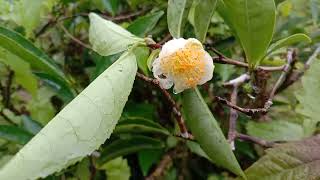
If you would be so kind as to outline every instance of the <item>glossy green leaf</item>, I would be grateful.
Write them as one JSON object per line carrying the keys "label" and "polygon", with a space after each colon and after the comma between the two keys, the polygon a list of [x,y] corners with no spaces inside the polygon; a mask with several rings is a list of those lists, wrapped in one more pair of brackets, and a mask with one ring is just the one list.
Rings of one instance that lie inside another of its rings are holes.
{"label": "glossy green leaf", "polygon": [[[39,177],[45,177],[54,172],[58,171],[75,163],[94,151],[110,136],[120,116],[129,94],[131,90],[137,69],[134,53],[129,52],[122,55],[117,61],[98,77],[59,113],[26,145],[14,157],[0,172],[0,179],[35,179]],[[19,168],[19,173],[15,172]]]}
{"label": "glossy green leaf", "polygon": [[272,0],[223,0],[219,1],[217,10],[224,19],[225,21],[230,27],[236,36],[245,52],[246,58],[248,62],[252,68],[257,66],[266,53],[272,38],[275,24],[275,2]]}
{"label": "glossy green leaf", "polygon": [[190,8],[192,4],[192,1],[190,0],[170,0],[168,1],[167,16],[168,28],[170,32],[171,35],[175,38],[177,38],[182,37],[183,33],[183,29],[187,19]]}
{"label": "glossy green leaf", "polygon": [[120,156],[122,156],[133,153],[138,152],[142,150],[153,149],[160,149],[164,148],[164,143],[161,141],[157,139],[144,136],[127,136],[129,137],[124,137],[114,141],[106,146],[104,148],[100,158],[99,159],[97,163],[101,165],[108,161]]}
{"label": "glossy green leaf", "polygon": [[237,161],[231,149],[230,145],[225,138],[217,122],[214,118],[206,104],[203,99],[200,93],[197,89],[191,89],[183,92],[183,100],[182,102],[184,115],[185,115],[188,127],[191,131],[195,138],[198,142],[203,150],[208,156],[212,162],[219,166],[223,167],[240,176],[244,176],[240,166]]}
{"label": "glossy green leaf", "polygon": [[285,180],[320,179],[320,160],[320,135],[301,141],[295,142],[279,145],[274,148],[266,150],[266,155],[261,158],[245,171],[248,180],[256,180],[257,178],[260,180]]}
{"label": "glossy green leaf", "polygon": [[5,139],[9,141],[10,141],[21,144],[26,144],[33,136],[32,134],[28,132],[21,128],[14,126],[4,125],[0,125],[0,138]]}
{"label": "glossy green leaf", "polygon": [[299,104],[296,110],[299,114],[303,115],[303,123],[302,123],[305,128],[305,134],[310,136],[314,133],[315,129],[317,123],[320,122],[319,116],[320,112],[320,99],[318,98],[317,97],[320,91],[320,85],[319,81],[320,73],[320,64],[318,59],[316,59],[311,65],[309,70],[306,72],[302,78],[301,82],[302,84],[302,88],[301,88],[295,92],[296,97],[299,102]]}
{"label": "glossy green leaf", "polygon": [[270,45],[269,49],[268,50],[268,54],[272,53],[274,51],[283,47],[291,45],[297,43],[303,42],[310,43],[312,40],[307,35],[300,33],[296,34],[295,34],[283,39],[279,40],[276,42]]}
{"label": "glossy green leaf", "polygon": [[218,0],[198,0],[197,2],[195,1],[196,4],[194,8],[194,13],[193,17],[194,17],[193,23],[194,21],[194,26],[196,37],[202,42],[204,42],[206,37],[206,36],[212,16],[216,7],[217,1]]}
{"label": "glossy green leaf", "polygon": [[246,128],[249,135],[263,139],[271,141],[282,141],[299,140],[303,138],[304,136],[304,130],[302,126],[298,124],[286,121],[279,121],[273,120],[275,121],[265,122],[257,122],[251,121],[247,124]]}
{"label": "glossy green leaf", "polygon": [[190,150],[192,152],[211,161],[211,160],[208,156],[203,150],[198,143],[191,141],[187,141],[186,144]]}
{"label": "glossy green leaf", "polygon": [[169,135],[169,132],[163,127],[157,123],[152,121],[153,120],[149,120],[138,118],[136,119],[128,119],[120,121],[116,127],[114,131],[114,133],[158,133],[166,135]]}
{"label": "glossy green leaf", "polygon": [[[65,87],[69,87],[69,86],[68,82],[63,73],[59,68],[58,66],[54,64],[53,60],[47,56],[44,52],[37,48],[30,42],[22,36],[19,34],[3,27],[0,27],[0,46],[28,63],[29,63],[32,68],[38,71],[44,72],[60,80],[59,82],[61,86]],[[71,89],[68,91],[72,91]]]}
{"label": "glossy green leaf", "polygon": [[135,35],[141,37],[143,37],[147,35],[147,33],[151,31],[156,25],[159,20],[163,15],[164,13],[163,11],[159,11],[145,16],[143,16],[134,21],[127,29],[129,31]]}
{"label": "glossy green leaf", "polygon": [[144,40],[135,36],[129,32],[118,25],[110,21],[106,20],[102,18],[96,14],[92,13],[91,12],[89,16],[90,20],[89,37],[89,40],[92,46],[92,49],[98,53],[103,56],[107,56],[119,53],[126,50],[131,46],[136,43],[140,42],[144,42]]}
{"label": "glossy green leaf", "polygon": [[163,150],[161,149],[153,149],[151,150],[145,150],[139,151],[138,156],[139,164],[143,173],[144,176],[147,176],[149,171],[151,167],[159,161],[160,161],[163,154]]}

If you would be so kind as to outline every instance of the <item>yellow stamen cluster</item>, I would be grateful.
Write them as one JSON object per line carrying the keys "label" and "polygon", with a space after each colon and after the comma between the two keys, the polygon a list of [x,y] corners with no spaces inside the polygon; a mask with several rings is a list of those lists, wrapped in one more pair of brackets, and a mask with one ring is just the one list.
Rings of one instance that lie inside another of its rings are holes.
{"label": "yellow stamen cluster", "polygon": [[166,57],[162,60],[160,66],[164,76],[169,76],[173,77],[176,82],[182,83],[186,83],[187,86],[192,87],[196,87],[197,84],[203,76],[205,72],[204,73],[205,65],[205,59],[204,61],[205,52],[202,47],[201,45],[193,43],[188,43],[185,47]]}

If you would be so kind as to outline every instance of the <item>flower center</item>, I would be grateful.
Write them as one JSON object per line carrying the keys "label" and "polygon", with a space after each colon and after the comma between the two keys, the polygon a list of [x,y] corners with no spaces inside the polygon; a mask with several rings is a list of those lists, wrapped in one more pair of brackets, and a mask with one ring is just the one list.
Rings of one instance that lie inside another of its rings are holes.
{"label": "flower center", "polygon": [[161,69],[165,76],[171,76],[175,82],[186,83],[187,85],[191,87],[195,87],[199,81],[200,81],[203,76],[205,72],[205,62],[204,57],[205,53],[201,45],[194,43],[188,43],[185,47],[168,56],[163,58],[161,61]]}

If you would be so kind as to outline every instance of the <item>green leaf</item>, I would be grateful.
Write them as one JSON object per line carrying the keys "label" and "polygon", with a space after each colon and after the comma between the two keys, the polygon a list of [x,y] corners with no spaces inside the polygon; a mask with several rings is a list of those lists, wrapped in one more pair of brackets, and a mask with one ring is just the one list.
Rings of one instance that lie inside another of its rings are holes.
{"label": "green leaf", "polygon": [[32,68],[39,71],[47,73],[60,80],[59,83],[64,87],[69,87],[68,81],[65,77],[63,73],[59,68],[58,66],[54,64],[53,60],[47,56],[44,52],[37,48],[30,42],[22,36],[19,34],[15,32],[0,26],[0,46],[13,54],[18,57],[29,63]]}
{"label": "green leaf", "polygon": [[7,139],[5,140],[16,142],[14,143],[25,144],[34,136],[32,134],[20,128],[15,126],[1,125],[0,126],[0,138]]}
{"label": "green leaf", "polygon": [[129,180],[130,176],[131,176],[130,169],[129,164],[128,166],[127,160],[126,160],[121,157],[120,157],[108,162],[101,167],[101,169],[105,169],[106,170],[107,178],[109,180]]}
{"label": "green leaf", "polygon": [[32,119],[31,118],[31,117],[24,115],[22,115],[22,124],[25,130],[26,130],[34,135],[35,135],[42,129],[42,125],[38,122]]}
{"label": "green leaf", "polygon": [[148,75],[149,73],[147,62],[149,55],[149,48],[147,47],[138,47],[134,48],[134,54],[136,55],[136,59],[137,61],[138,67],[144,74]]}
{"label": "green leaf", "polygon": [[309,70],[302,77],[301,84],[302,82],[302,88],[295,92],[296,97],[299,102],[299,104],[296,110],[299,114],[303,115],[304,119],[303,120],[303,126],[305,127],[306,131],[305,133],[308,135],[312,135],[315,130],[316,124],[320,121],[319,117],[320,109],[319,103],[320,105],[320,99],[318,98],[317,97],[320,91],[320,85],[319,81],[320,73],[320,64],[318,59],[316,59],[311,65]]}
{"label": "green leaf", "polygon": [[175,38],[177,38],[182,37],[183,33],[184,26],[186,22],[188,15],[188,13],[192,4],[192,1],[190,0],[170,0],[168,1],[167,16],[168,28],[170,32],[171,35]]}
{"label": "green leaf", "polygon": [[133,23],[126,29],[135,35],[141,37],[143,37],[147,35],[147,33],[151,31],[155,26],[164,13],[163,11],[159,11],[145,16],[140,17],[133,22]]}
{"label": "green leaf", "polygon": [[114,133],[154,133],[158,133],[166,135],[167,135],[171,134],[163,127],[157,123],[156,123],[151,120],[149,120],[137,118],[138,119],[128,119],[120,121],[116,127],[114,131]]}
{"label": "green leaf", "polygon": [[182,106],[183,104],[183,111],[186,118],[187,124],[195,138],[198,142],[205,153],[208,155],[212,162],[229,170],[237,175],[244,176],[240,166],[237,161],[231,149],[230,145],[225,138],[217,122],[214,118],[209,109],[205,103],[200,93],[197,89],[192,89],[184,92],[183,95]]}
{"label": "green leaf", "polygon": [[186,144],[190,150],[192,152],[211,161],[211,160],[208,156],[203,150],[198,143],[191,141],[187,141]]}
{"label": "green leaf", "polygon": [[279,40],[276,42],[270,45],[269,49],[268,50],[268,54],[272,53],[274,51],[283,47],[288,46],[293,44],[302,42],[311,43],[312,40],[307,35],[300,33],[296,34],[295,34],[283,39]]}
{"label": "green leaf", "polygon": [[103,56],[107,56],[119,53],[126,50],[131,46],[136,43],[140,42],[144,42],[144,40],[135,36],[126,30],[114,23],[110,21],[106,20],[102,18],[96,14],[92,13],[89,14],[90,21],[89,36],[89,40],[92,45],[92,49],[98,53]]}
{"label": "green leaf", "polygon": [[153,165],[157,163],[160,160],[163,153],[163,150],[155,149],[153,150],[144,150],[139,152],[138,155],[139,164],[140,166],[144,176],[147,176],[149,171],[152,166]]}
{"label": "green leaf", "polygon": [[275,4],[273,0],[222,0],[219,1],[217,10],[224,19],[225,21],[230,27],[236,36],[245,52],[247,60],[251,67],[252,68],[258,65],[262,58],[264,57],[267,50],[270,42],[272,38],[275,24]]}
{"label": "green leaf", "polygon": [[248,122],[247,127],[246,125],[247,132],[249,135],[271,141],[282,141],[299,140],[303,138],[304,136],[304,131],[301,125],[294,123],[286,121],[282,121],[272,120],[274,121],[266,122],[254,122],[252,121]]}
{"label": "green leaf", "polygon": [[13,54],[8,51],[7,50],[0,47],[0,61],[10,67],[10,69],[14,71],[14,76],[13,76],[16,83],[19,84],[34,96],[36,96],[38,86],[38,82],[35,76],[33,75],[29,64]]}
{"label": "green leaf", "polygon": [[194,18],[193,23],[194,21],[194,26],[196,37],[202,42],[204,42],[206,37],[206,36],[212,16],[214,12],[217,2],[217,0],[198,0],[196,3],[193,16]]}
{"label": "green leaf", "polygon": [[320,154],[320,135],[301,141],[279,145],[274,148],[266,150],[266,155],[261,158],[245,171],[248,180],[256,180],[258,176],[260,180],[283,180],[288,179],[292,180],[309,179],[319,179],[320,175],[320,160],[319,162]]}
{"label": "green leaf", "polygon": [[117,157],[122,156],[133,153],[138,152],[142,150],[155,149],[160,149],[164,148],[164,143],[160,140],[144,136],[139,136],[138,135],[134,136],[124,137],[114,141],[106,146],[101,154],[101,156],[98,161],[98,164],[102,165],[106,162],[111,160]]}
{"label": "green leaf", "polygon": [[[39,177],[44,177],[75,163],[94,151],[109,137],[121,115],[122,111],[132,87],[137,69],[134,53],[129,52],[122,55],[117,61],[98,77],[72,101],[45,126],[33,139],[18,152],[15,156],[0,172],[0,179],[35,179]],[[19,173],[16,172],[18,167]]]}

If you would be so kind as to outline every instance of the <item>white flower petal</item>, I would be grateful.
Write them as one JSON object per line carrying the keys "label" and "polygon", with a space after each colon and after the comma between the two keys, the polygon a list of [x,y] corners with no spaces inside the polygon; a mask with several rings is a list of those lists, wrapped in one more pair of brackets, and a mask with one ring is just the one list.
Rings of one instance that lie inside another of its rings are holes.
{"label": "white flower petal", "polygon": [[209,53],[205,52],[205,69],[204,71],[205,73],[199,82],[198,85],[201,85],[212,79],[213,76],[214,66],[212,59],[212,58]]}
{"label": "white flower petal", "polygon": [[178,38],[180,39],[174,39],[167,42],[163,45],[161,51],[159,55],[160,60],[161,59],[172,54],[173,53],[182,48],[186,45],[187,42],[188,41],[182,38]]}

